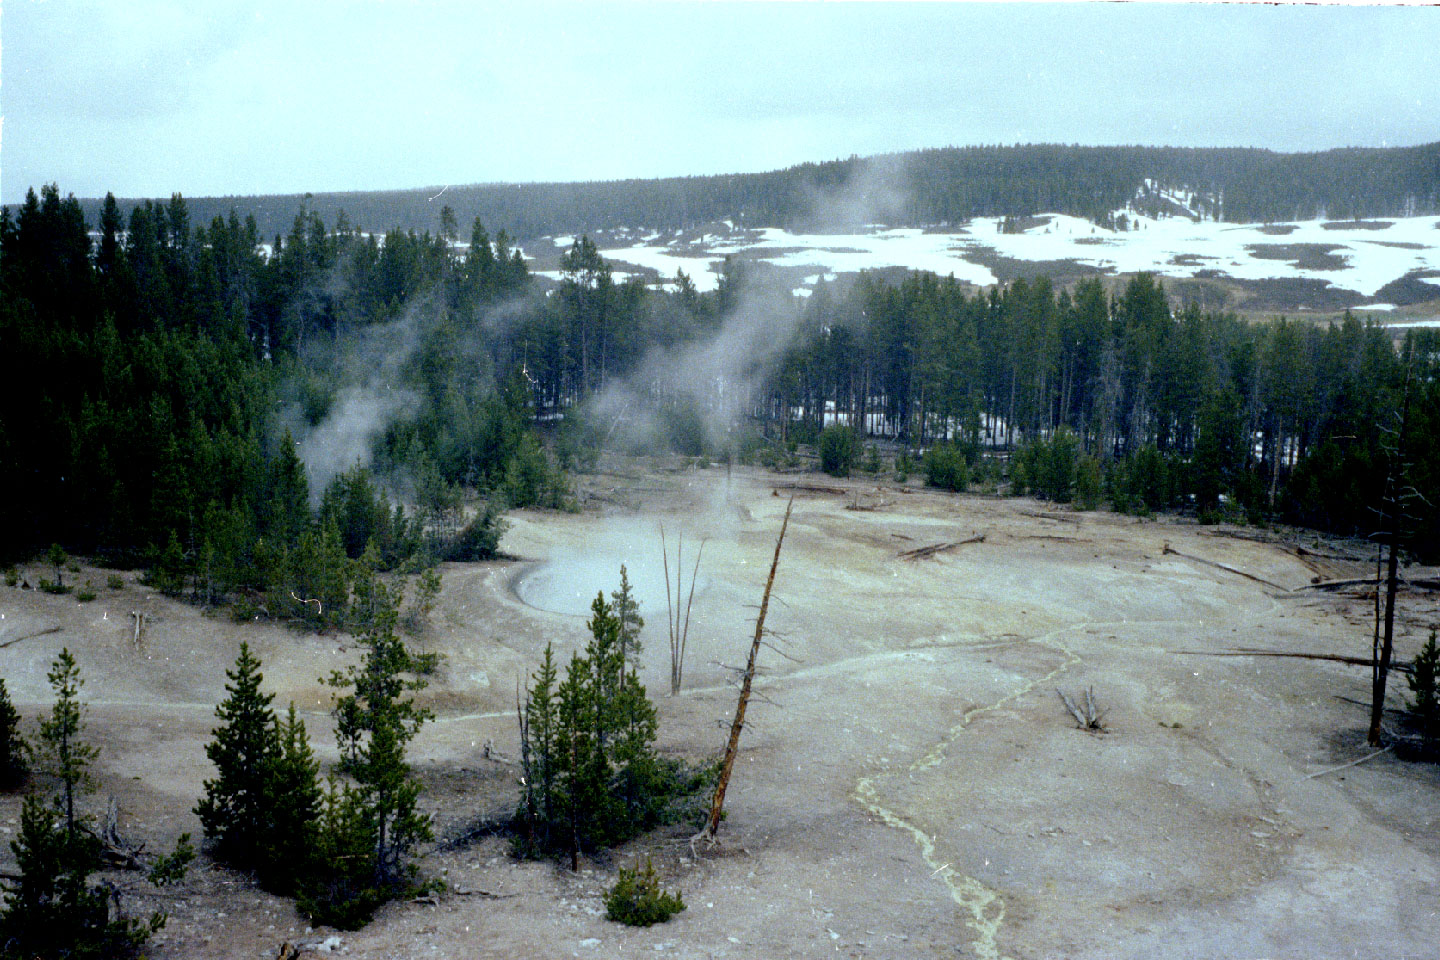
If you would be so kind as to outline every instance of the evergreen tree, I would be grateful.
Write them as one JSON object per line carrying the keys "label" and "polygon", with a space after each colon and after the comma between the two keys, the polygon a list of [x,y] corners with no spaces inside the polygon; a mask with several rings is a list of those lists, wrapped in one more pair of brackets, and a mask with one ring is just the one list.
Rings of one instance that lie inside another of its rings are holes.
{"label": "evergreen tree", "polygon": [[592,603],[591,637],[583,653],[574,653],[561,680],[549,646],[520,711],[524,789],[516,816],[515,852],[522,857],[565,853],[575,869],[583,851],[622,842],[650,828],[686,816],[683,801],[713,782],[710,769],[696,770],[656,757],[653,745],[657,730],[656,712],[634,670],[626,671],[620,645],[621,619],[601,592]]}
{"label": "evergreen tree", "polygon": [[[88,766],[99,751],[83,742],[83,708],[77,699],[81,681],[75,661],[67,649],[63,649],[48,675],[56,697],[50,718],[41,724],[41,770],[59,780],[59,791],[48,803],[37,793],[28,795],[23,803],[19,838],[10,844],[18,865],[18,879],[6,887],[7,899],[0,913],[0,956],[25,960],[33,957],[105,960],[135,956],[150,936],[164,924],[164,915],[157,912],[146,920],[112,915],[112,897],[106,887],[89,885],[89,877],[103,867],[101,844],[74,809],[76,796],[90,785]],[[175,856],[179,861],[188,838],[183,838]]]}
{"label": "evergreen tree", "polygon": [[323,800],[318,780],[319,765],[310,746],[305,724],[297,717],[293,701],[278,731],[279,750],[271,761],[263,784],[265,808],[268,814],[268,825],[261,838],[259,876],[267,888],[280,893],[292,893],[309,876],[321,869],[316,850]]}
{"label": "evergreen tree", "polygon": [[1416,724],[1427,744],[1433,747],[1440,738],[1440,688],[1436,685],[1440,676],[1440,647],[1437,647],[1437,631],[1432,628],[1426,643],[1415,660],[1408,681],[1414,698],[1409,707]]}
{"label": "evergreen tree", "polygon": [[[386,595],[376,610],[375,623],[359,638],[366,649],[360,665],[331,675],[329,686],[350,691],[338,699],[334,708],[340,772],[353,778],[354,786],[345,785],[337,795],[333,787],[327,799],[321,832],[345,830],[344,846],[352,844],[356,820],[363,821],[370,844],[361,866],[348,862],[342,865],[345,871],[360,871],[368,876],[366,888],[382,901],[414,889],[416,869],[408,858],[414,846],[432,837],[428,821],[416,808],[421,787],[405,759],[405,747],[432,714],[416,706],[410,694],[426,686],[424,681],[414,676],[416,662],[396,632],[396,600]],[[351,890],[348,881],[336,890]],[[323,842],[337,842],[334,836]]]}
{"label": "evergreen tree", "polygon": [[20,786],[28,776],[28,763],[26,755],[26,745],[19,728],[20,718],[11,701],[3,678],[0,678],[0,789],[8,790]]}
{"label": "evergreen tree", "polygon": [[93,781],[88,768],[99,750],[82,740],[84,725],[84,708],[77,696],[83,683],[76,661],[67,648],[63,648],[47,675],[56,697],[50,717],[41,722],[37,769],[59,781],[60,791],[57,802],[62,813],[66,830],[71,833],[78,832],[80,822],[76,812],[77,796],[93,789]]}
{"label": "evergreen tree", "polygon": [[[619,626],[620,657],[624,669],[638,669],[643,646],[639,636],[645,622],[639,611],[639,602],[634,597],[626,568],[623,563],[620,568],[620,588],[611,593],[611,611]],[[621,680],[623,686],[624,678],[623,673]]]}
{"label": "evergreen tree", "polygon": [[261,692],[260,662],[251,653],[247,643],[242,642],[234,670],[227,670],[227,697],[216,709],[216,717],[224,724],[212,731],[213,740],[204,748],[207,756],[217,769],[217,778],[204,782],[204,795],[195,809],[216,859],[242,869],[253,870],[264,866],[274,820],[276,796],[270,786],[281,751],[280,734],[271,704],[274,695]]}

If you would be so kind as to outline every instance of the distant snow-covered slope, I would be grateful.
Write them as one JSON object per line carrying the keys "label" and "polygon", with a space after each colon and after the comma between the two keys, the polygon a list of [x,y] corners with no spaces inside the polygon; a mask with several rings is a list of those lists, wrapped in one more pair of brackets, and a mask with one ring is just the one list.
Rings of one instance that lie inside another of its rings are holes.
{"label": "distant snow-covered slope", "polygon": [[[1151,216],[1132,205],[1112,216],[1113,227],[1066,215],[1044,214],[1019,220],[979,217],[958,227],[935,229],[873,227],[846,234],[796,234],[780,228],[740,229],[722,221],[701,232],[617,232],[596,238],[602,254],[619,269],[659,282],[672,281],[682,269],[700,290],[714,289],[726,255],[796,270],[796,293],[805,294],[823,277],[869,269],[898,268],[930,271],[981,286],[997,283],[996,264],[1003,261],[1070,266],[1087,273],[1124,274],[1146,271],[1170,278],[1319,281],[1319,286],[1349,293],[1353,301],[1368,301],[1391,282],[1409,278],[1435,286],[1440,298],[1440,216],[1361,221],[1310,221],[1280,224],[1232,224],[1202,218],[1191,195],[1176,194],[1163,196],[1176,216]],[[1363,303],[1366,308],[1384,310],[1384,303]]]}

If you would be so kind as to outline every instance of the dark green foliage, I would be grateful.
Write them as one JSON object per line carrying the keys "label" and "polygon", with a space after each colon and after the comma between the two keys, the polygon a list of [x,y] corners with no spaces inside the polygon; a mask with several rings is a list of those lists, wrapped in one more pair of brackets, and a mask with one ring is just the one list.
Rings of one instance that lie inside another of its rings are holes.
{"label": "dark green foliage", "polygon": [[[257,226],[232,215],[195,228],[184,200],[141,204],[126,221],[112,201],[100,212],[107,225],[93,247],[78,203],[48,186],[19,220],[0,233],[0,338],[11,361],[48,385],[42,397],[28,397],[15,377],[0,385],[0,522],[7,533],[4,550],[9,560],[54,544],[47,581],[56,593],[67,587],[65,548],[84,551],[108,563],[147,567],[147,582],[167,593],[209,604],[241,602],[245,618],[267,615],[327,627],[344,622],[347,598],[334,548],[353,561],[373,541],[383,570],[423,567],[435,547],[387,496],[387,487],[410,491],[411,470],[429,461],[444,508],[423,497],[430,512],[452,515],[461,483],[496,492],[512,477],[526,502],[555,503],[565,499],[559,472],[508,469],[527,435],[527,469],[536,466],[530,391],[496,385],[492,370],[523,366],[508,339],[481,334],[475,312],[525,289],[525,271],[507,247],[501,264],[490,246],[461,263],[437,237],[395,233],[382,248],[346,229],[329,232],[313,210],[303,209],[270,258],[260,256]],[[383,330],[411,305],[418,349],[387,373],[425,399],[414,417],[394,424],[375,453],[388,474],[382,480],[359,468],[340,475],[312,514],[306,475],[290,433],[270,434],[279,400],[312,426],[335,411],[347,385],[345,355],[370,331]],[[442,516],[433,531],[443,544],[456,532]],[[343,279],[344,293],[321,292],[326,277]]]}
{"label": "dark green foliage", "polygon": [[452,542],[441,544],[440,558],[452,561],[477,561],[493,559],[497,554],[499,542],[507,527],[494,502],[485,504],[472,520],[461,529]]}
{"label": "dark green foliage", "polygon": [[24,783],[29,773],[27,746],[20,732],[20,717],[11,700],[3,678],[0,678],[0,790],[12,790]]}
{"label": "dark green foliage", "polygon": [[924,452],[923,463],[927,484],[942,489],[963,493],[969,484],[968,469],[964,453],[957,445],[946,443],[934,444]]}
{"label": "dark green foliage", "polygon": [[309,744],[305,726],[297,716],[292,701],[285,719],[279,723],[279,752],[272,760],[264,785],[266,806],[269,811],[268,829],[263,833],[258,876],[267,888],[283,894],[294,893],[298,880],[316,870],[316,844],[323,797],[318,783],[319,765]]}
{"label": "dark green foliage", "polygon": [[855,432],[848,427],[832,426],[821,431],[818,442],[818,447],[821,469],[827,474],[837,477],[848,477],[854,465],[859,451],[859,445]]}
{"label": "dark green foliage", "polygon": [[64,816],[67,829],[74,831],[79,821],[75,805],[79,796],[93,789],[93,780],[89,772],[90,765],[98,754],[98,750],[83,740],[84,707],[78,699],[79,690],[83,683],[77,663],[66,647],[62,649],[47,675],[56,698],[49,718],[42,720],[36,758],[36,770],[59,782],[58,807]]}
{"label": "dark green foliage", "polygon": [[[270,258],[259,255],[260,227],[215,209],[198,217],[182,198],[136,206],[127,219],[113,201],[96,207],[100,241],[92,244],[80,203],[49,185],[0,230],[0,342],[23,377],[0,382],[0,527],[8,560],[34,555],[53,541],[108,562],[147,565],[160,588],[207,603],[240,602],[245,617],[269,615],[326,627],[351,621],[342,592],[301,589],[332,519],[342,554],[353,561],[373,539],[382,569],[415,569],[446,553],[460,518],[452,496],[460,488],[530,506],[568,507],[571,496],[535,425],[554,425],[554,458],[585,468],[605,440],[697,456],[732,449],[772,466],[790,465],[795,443],[814,443],[831,420],[919,449],[942,437],[961,444],[974,483],[982,443],[1011,456],[1011,487],[1060,500],[1081,496],[1080,452],[1100,460],[1106,490],[1117,509],[1144,512],[1190,505],[1204,516],[1277,517],[1347,534],[1369,532],[1405,366],[1421,394],[1412,417],[1416,522],[1410,548],[1429,560],[1440,548],[1440,393],[1435,332],[1410,331],[1398,354],[1384,329],[1360,324],[1255,323],[1181,302],[1196,288],[1141,275],[1121,281],[1088,278],[1068,290],[1032,277],[976,293],[958,280],[917,273],[897,282],[866,274],[842,292],[826,287],[798,306],[786,289],[777,310],[795,310],[794,335],[770,367],[747,370],[745,439],[708,432],[738,408],[733,390],[722,399],[646,376],[647,411],[588,406],[659,350],[707,348],[741,297],[763,287],[761,273],[732,259],[713,294],[615,283],[588,237],[575,241],[554,297],[537,295],[511,239],[475,223],[463,258],[437,233],[433,203],[410,227],[378,238],[320,220],[338,198],[300,202],[264,235],[282,234]],[[1025,147],[930,151],[910,158],[922,171],[903,217],[953,221],[981,211],[1017,217],[1042,207],[1101,217],[1132,199],[1142,207],[1160,202],[1153,190],[1134,193],[1144,177],[1207,194],[1224,190],[1223,218],[1374,215],[1395,206],[1390,183],[1409,183],[1400,203],[1434,205],[1433,146],[1281,157],[1260,152]],[[846,160],[753,177],[476,191],[493,215],[506,208],[527,225],[567,219],[593,229],[619,197],[653,211],[648,227],[745,212],[750,223],[806,219],[794,197],[841,187],[879,161]],[[401,338],[408,346],[381,365],[386,384],[417,399],[373,444],[374,476],[351,475],[317,522],[292,438],[269,433],[278,401],[310,424],[338,410],[362,345]],[[1057,438],[1064,427],[1077,438],[1076,474],[1067,485],[1066,459],[1029,463],[1016,447],[1021,438]],[[390,488],[415,494],[427,530],[385,500]],[[1351,176],[1363,163],[1387,167],[1389,181]],[[626,435],[624,421],[656,425],[644,441]],[[520,196],[557,200],[542,215]],[[370,206],[368,228],[388,225]]]}
{"label": "dark green foliage", "polygon": [[395,890],[384,888],[378,883],[375,868],[377,843],[376,822],[360,790],[350,785],[332,780],[324,794],[315,835],[311,867],[298,879],[297,905],[301,913],[316,922],[344,929],[358,929],[370,921],[376,909],[395,895]]}
{"label": "dark green foliage", "polygon": [[1026,493],[1058,503],[1069,503],[1073,497],[1080,461],[1079,443],[1074,433],[1062,427],[1050,438],[1039,438],[1024,444],[1016,451],[1011,463],[1012,494]]}
{"label": "dark green foliage", "polygon": [[58,587],[63,587],[63,569],[69,558],[59,543],[52,543],[46,555],[46,562],[53,568],[55,575],[54,583]]}
{"label": "dark green foliage", "polygon": [[1148,446],[1113,464],[1109,476],[1110,497],[1114,511],[1144,516],[1169,507],[1175,499],[1177,466],[1165,458],[1155,447]]}
{"label": "dark green foliage", "polygon": [[517,507],[540,507],[557,508],[563,505],[566,489],[563,474],[551,464],[549,457],[534,434],[526,433],[505,468],[503,489],[511,505]]}
{"label": "dark green foliage", "polygon": [[319,766],[310,748],[304,726],[291,704],[285,720],[279,722],[270,705],[274,695],[261,693],[261,665],[243,642],[234,670],[228,671],[227,698],[215,710],[223,725],[213,731],[214,740],[206,747],[206,755],[217,766],[217,778],[205,781],[205,792],[196,809],[213,856],[220,861],[255,874],[264,887],[278,893],[293,893],[298,881],[314,869],[314,849],[321,798],[317,780]]}
{"label": "dark green foliage", "polygon": [[[639,602],[635,598],[629,581],[626,567],[623,563],[620,568],[620,588],[611,593],[610,609],[618,624],[618,634],[622,671],[638,670],[643,646],[639,636],[645,622],[639,611]],[[622,673],[621,684],[626,679]]]}
{"label": "dark green foliage", "polygon": [[217,768],[217,778],[204,782],[204,795],[195,808],[214,858],[241,869],[256,870],[264,864],[263,852],[269,842],[274,813],[269,782],[280,753],[279,732],[271,704],[274,695],[261,692],[262,675],[259,661],[251,654],[247,643],[242,642],[234,670],[227,670],[227,697],[216,709],[216,716],[223,724],[212,731],[213,740],[205,747],[206,756]]}
{"label": "dark green foliage", "polygon": [[1077,508],[1084,510],[1094,510],[1099,507],[1103,494],[1103,473],[1100,460],[1093,456],[1081,454],[1076,464],[1074,487],[1074,498]]}
{"label": "dark green foliage", "polygon": [[182,880],[196,856],[196,851],[191,841],[191,834],[185,833],[180,836],[172,853],[158,856],[148,872],[147,877],[150,883],[158,887],[172,886]]}
{"label": "dark green foliage", "polygon": [[605,896],[607,919],[632,926],[646,927],[666,921],[686,907],[679,892],[671,893],[660,887],[651,858],[647,857],[643,871],[638,865],[633,869],[620,868],[617,882]]}
{"label": "dark green foliage", "polygon": [[908,481],[910,474],[915,471],[915,466],[914,461],[908,452],[903,450],[896,455],[895,466],[895,479],[899,482],[903,483]]}
{"label": "dark green foliage", "polygon": [[592,604],[591,639],[583,652],[574,654],[561,678],[549,647],[529,689],[521,715],[523,791],[514,822],[514,849],[518,856],[567,855],[574,869],[582,852],[619,843],[662,824],[671,823],[702,813],[692,801],[714,783],[715,770],[697,769],[655,756],[656,715],[634,670],[626,671],[621,651],[622,622],[601,593]]}
{"label": "dark green foliage", "polygon": [[705,455],[709,448],[708,433],[700,406],[694,399],[688,396],[680,396],[663,411],[663,427],[671,450],[683,456],[698,457]]}
{"label": "dark green foliage", "polygon": [[372,626],[359,638],[366,649],[360,665],[332,675],[327,684],[345,692],[335,704],[336,738],[340,756],[339,771],[352,781],[332,784],[323,802],[317,841],[319,856],[300,888],[301,907],[316,921],[353,927],[366,921],[380,903],[418,890],[417,869],[409,858],[414,846],[431,838],[428,820],[416,809],[420,788],[405,759],[405,748],[431,714],[416,706],[410,694],[426,686],[416,675],[416,661],[396,633],[396,600],[383,596]]}
{"label": "dark green foliage", "polygon": [[[38,771],[56,780],[59,790],[48,802],[38,793],[28,794],[23,803],[19,838],[10,844],[18,866],[18,879],[6,884],[6,900],[0,911],[0,956],[24,960],[34,957],[98,960],[136,957],[151,935],[165,924],[165,916],[158,912],[143,920],[124,915],[117,895],[104,885],[90,885],[89,878],[104,866],[101,844],[76,809],[76,797],[90,787],[89,766],[98,751],[83,741],[83,708],[77,697],[82,682],[76,664],[68,649],[61,652],[48,675],[56,697],[50,718],[41,723]],[[182,876],[190,855],[187,836],[182,838],[174,853],[160,860],[157,879],[167,882]]]}
{"label": "dark green foliage", "polygon": [[104,886],[89,884],[89,877],[103,866],[101,843],[86,829],[67,827],[63,811],[32,793],[23,800],[19,838],[11,843],[20,878],[6,887],[7,900],[0,914],[0,956],[21,960],[39,957],[61,960],[120,960],[139,956],[146,941],[164,925],[164,914],[156,913],[144,921],[123,915]]}
{"label": "dark green foliage", "polygon": [[1440,746],[1440,689],[1437,685],[1437,679],[1440,675],[1440,647],[1437,647],[1436,631],[1432,628],[1426,643],[1415,660],[1407,682],[1414,696],[1409,708],[1415,724],[1428,747],[1433,750]]}

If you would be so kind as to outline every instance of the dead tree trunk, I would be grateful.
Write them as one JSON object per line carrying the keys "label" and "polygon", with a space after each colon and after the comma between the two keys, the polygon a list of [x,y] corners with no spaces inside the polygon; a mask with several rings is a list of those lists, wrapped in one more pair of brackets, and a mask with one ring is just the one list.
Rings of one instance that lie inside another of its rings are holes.
{"label": "dead tree trunk", "polygon": [[688,599],[682,610],[681,599],[683,588],[683,533],[678,541],[675,589],[673,601],[670,592],[670,571],[664,530],[661,526],[662,552],[665,574],[667,606],[667,623],[671,653],[671,696],[678,696],[683,682],[683,666],[688,637],[691,610],[700,561],[703,555],[704,541],[702,540],[692,572],[692,579]]}
{"label": "dead tree trunk", "polygon": [[1379,613],[1377,596],[1377,626],[1375,640],[1380,645],[1373,658],[1371,716],[1367,739],[1371,746],[1380,746],[1386,689],[1393,649],[1395,608],[1398,580],[1398,554],[1404,520],[1403,493],[1404,479],[1407,475],[1406,444],[1411,395],[1410,371],[1407,367],[1396,457],[1387,472],[1385,499],[1382,507],[1388,546],[1383,632],[1379,628]]}
{"label": "dead tree trunk", "polygon": [[738,744],[743,727],[755,671],[758,652],[764,638],[764,624],[782,546],[793,504],[793,495],[786,508],[757,618],[755,631],[742,681],[741,690],[710,812],[705,826],[692,840],[692,845],[699,839],[714,844],[722,814],[724,800],[738,750]]}

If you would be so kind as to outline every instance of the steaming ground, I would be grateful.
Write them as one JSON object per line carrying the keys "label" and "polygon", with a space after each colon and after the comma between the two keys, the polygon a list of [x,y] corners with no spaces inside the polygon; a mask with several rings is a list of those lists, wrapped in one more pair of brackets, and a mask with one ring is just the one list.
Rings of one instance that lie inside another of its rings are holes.
{"label": "steaming ground", "polygon": [[[646,615],[644,677],[661,710],[661,749],[694,758],[719,750],[735,699],[726,667],[742,661],[786,495],[798,496],[770,613],[775,635],[729,796],[721,847],[694,861],[682,830],[645,839],[573,876],[548,864],[512,864],[498,837],[427,852],[424,868],[460,890],[431,904],[391,904],[366,930],[341,936],[350,957],[1274,957],[1431,956],[1437,936],[1440,798],[1435,771],[1381,756],[1355,767],[1309,776],[1363,755],[1367,670],[1319,661],[1186,655],[1248,646],[1364,655],[1369,643],[1366,600],[1291,589],[1363,566],[1299,556],[1285,545],[1225,537],[1192,524],[1070,512],[1027,501],[948,496],[872,482],[820,483],[750,470],[673,471],[631,464],[583,480],[590,508],[577,515],[518,513],[502,546],[518,560],[446,567],[438,612],[425,644],[448,657],[426,700],[438,713],[413,750],[441,836],[508,808],[514,801],[515,685],[552,641],[563,656],[585,640],[581,607],[628,565]],[[301,707],[323,757],[334,758],[318,677],[354,657],[350,639],[208,618],[129,583],[87,605],[30,591],[0,590],[0,668],[24,716],[49,705],[44,672],[61,645],[70,645],[85,672],[91,737],[102,746],[100,781],[121,803],[126,831],[158,848],[199,825],[189,811],[209,770],[202,751],[240,638],[263,656],[268,688]],[[160,958],[272,956],[282,939],[307,936],[291,905],[208,866],[161,903],[172,919],[153,953]],[[670,699],[658,530],[663,522],[671,548],[684,533],[687,584],[696,546],[705,541],[683,696]],[[604,921],[601,895],[619,866],[646,852],[690,907],[667,925],[634,931]],[[1075,730],[1054,693],[1093,687],[1111,732],[1099,737]],[[1398,656],[1412,657],[1435,607],[1410,600]],[[900,552],[979,534],[986,539],[910,563]],[[132,645],[131,609],[152,615],[140,648]],[[15,831],[19,799],[0,798],[0,824]]]}

